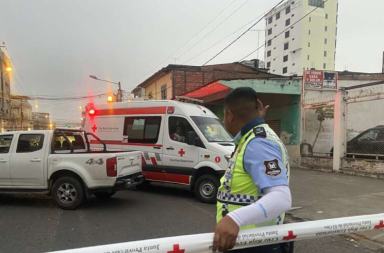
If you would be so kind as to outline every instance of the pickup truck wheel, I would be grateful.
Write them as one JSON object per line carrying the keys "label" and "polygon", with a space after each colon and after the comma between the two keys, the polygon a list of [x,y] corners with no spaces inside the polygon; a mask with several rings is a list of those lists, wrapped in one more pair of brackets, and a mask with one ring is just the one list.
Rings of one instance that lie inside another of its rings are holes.
{"label": "pickup truck wheel", "polygon": [[216,204],[216,198],[219,185],[219,181],[218,178],[213,175],[204,175],[200,177],[199,177],[195,183],[194,189],[195,195],[201,202],[214,204],[215,202]]}
{"label": "pickup truck wheel", "polygon": [[109,192],[95,192],[94,195],[95,196],[100,199],[106,199],[111,197],[117,192],[115,191],[111,191]]}
{"label": "pickup truck wheel", "polygon": [[77,208],[82,203],[85,198],[85,194],[84,189],[82,183],[78,179],[71,177],[62,177],[55,181],[52,190],[52,196],[55,201],[60,208],[67,210],[73,210]]}

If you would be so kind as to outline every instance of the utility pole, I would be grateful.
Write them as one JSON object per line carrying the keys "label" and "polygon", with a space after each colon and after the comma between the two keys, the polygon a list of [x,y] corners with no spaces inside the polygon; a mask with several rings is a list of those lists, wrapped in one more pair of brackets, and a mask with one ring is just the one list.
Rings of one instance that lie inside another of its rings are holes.
{"label": "utility pole", "polygon": [[23,131],[23,101],[21,97],[21,103],[20,107],[21,111],[21,131]]}
{"label": "utility pole", "polygon": [[257,59],[261,60],[259,58],[260,41],[260,32],[265,32],[265,30],[261,30],[253,29],[255,30],[251,30],[249,31],[257,32],[258,34],[258,42],[257,49],[258,47],[257,54]]}
{"label": "utility pole", "polygon": [[122,98],[123,96],[121,86],[121,84],[122,83],[118,82],[118,87],[119,85],[117,97],[117,102],[122,102]]}

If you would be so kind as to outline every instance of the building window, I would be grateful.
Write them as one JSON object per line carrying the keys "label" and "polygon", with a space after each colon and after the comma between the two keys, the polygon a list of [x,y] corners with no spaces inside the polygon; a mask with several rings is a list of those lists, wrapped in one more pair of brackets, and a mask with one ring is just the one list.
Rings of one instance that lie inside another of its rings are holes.
{"label": "building window", "polygon": [[288,26],[290,25],[290,19],[287,19],[285,23],[287,27]]}
{"label": "building window", "polygon": [[327,38],[325,38],[324,43],[325,44],[327,44]]}
{"label": "building window", "polygon": [[279,11],[276,15],[276,20],[280,19],[280,13]]}
{"label": "building window", "polygon": [[272,28],[268,29],[268,35],[271,35],[272,33]]}
{"label": "building window", "polygon": [[311,17],[309,17],[309,22],[311,22]]}
{"label": "building window", "polygon": [[312,46],[311,45],[309,41],[308,43],[308,47]]}
{"label": "building window", "polygon": [[324,63],[323,66],[324,69],[326,69],[326,63]]}
{"label": "building window", "polygon": [[269,69],[271,66],[271,62],[267,62],[267,68]]}
{"label": "building window", "polygon": [[289,43],[288,42],[284,44],[284,50],[288,50],[289,48]]}
{"label": "building window", "polygon": [[327,51],[324,51],[324,57],[327,57]]}
{"label": "building window", "polygon": [[293,63],[292,66],[295,66],[295,63]]}
{"label": "building window", "polygon": [[271,55],[271,51],[270,49],[267,53],[267,57],[270,57]]}
{"label": "building window", "polygon": [[310,55],[308,55],[307,58],[307,60],[310,60]]}
{"label": "building window", "polygon": [[325,14],[325,19],[328,19],[328,14]]}
{"label": "building window", "polygon": [[165,85],[161,87],[161,99],[165,100],[166,98],[166,94],[167,96],[166,92],[167,88],[166,89],[166,85]]}
{"label": "building window", "polygon": [[291,10],[291,6],[288,6],[286,9],[286,14],[289,14]]}
{"label": "building window", "polygon": [[286,31],[285,34],[285,38],[289,38],[290,36],[290,31]]}
{"label": "building window", "polygon": [[268,40],[267,45],[270,46],[272,45],[272,40]]}
{"label": "building window", "polygon": [[328,31],[328,27],[326,25],[325,27],[325,31],[327,32]]}
{"label": "building window", "polygon": [[308,4],[311,6],[315,7],[324,8],[324,0],[308,0]]}
{"label": "building window", "polygon": [[273,17],[269,17],[268,22],[268,24],[271,24],[273,21]]}
{"label": "building window", "polygon": [[283,70],[283,74],[286,74],[288,71],[288,67],[284,67]]}
{"label": "building window", "polygon": [[311,30],[308,30],[308,34],[311,35]]}
{"label": "building window", "polygon": [[283,62],[287,62],[288,60],[288,55],[285,55],[283,58]]}

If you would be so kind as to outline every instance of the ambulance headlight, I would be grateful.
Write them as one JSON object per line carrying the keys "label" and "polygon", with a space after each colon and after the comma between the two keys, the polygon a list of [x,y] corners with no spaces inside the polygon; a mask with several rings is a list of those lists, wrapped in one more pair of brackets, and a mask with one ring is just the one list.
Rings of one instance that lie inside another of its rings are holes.
{"label": "ambulance headlight", "polygon": [[226,155],[224,156],[227,161],[228,163],[231,157],[230,155]]}

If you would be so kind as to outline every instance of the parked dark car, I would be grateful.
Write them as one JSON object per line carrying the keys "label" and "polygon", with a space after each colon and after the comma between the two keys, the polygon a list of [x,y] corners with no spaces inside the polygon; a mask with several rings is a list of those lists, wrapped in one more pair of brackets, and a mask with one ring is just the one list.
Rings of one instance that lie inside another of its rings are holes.
{"label": "parked dark car", "polygon": [[[349,141],[347,143],[347,157],[368,158],[379,158],[384,159],[384,125],[380,125],[369,129],[363,132]],[[331,150],[331,156],[333,156],[333,147]],[[375,156],[376,155],[383,155],[383,157]]]}

